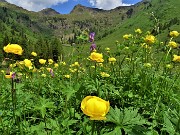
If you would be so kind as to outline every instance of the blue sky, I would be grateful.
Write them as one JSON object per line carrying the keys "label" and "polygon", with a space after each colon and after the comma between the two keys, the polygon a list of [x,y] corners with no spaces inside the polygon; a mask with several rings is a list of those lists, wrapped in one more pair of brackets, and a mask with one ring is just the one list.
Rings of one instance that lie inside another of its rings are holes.
{"label": "blue sky", "polygon": [[[88,0],[68,0],[70,1],[61,4],[55,5],[57,6],[53,6],[51,7],[57,11],[62,14],[66,14],[71,13],[69,12],[73,10],[71,9],[73,9],[75,5],[80,4],[84,6],[90,7],[94,7],[94,8],[97,6],[92,6]],[[135,4],[143,0],[122,0],[122,3],[131,4]]]}
{"label": "blue sky", "polygon": [[112,9],[119,6],[126,6],[131,4],[135,4],[138,2],[143,1],[141,0],[5,0],[8,2],[24,8],[30,11],[36,11],[36,12],[46,8],[52,8],[56,10],[57,11],[62,14],[67,14],[71,12],[75,5],[80,4],[84,6],[96,8],[103,9],[107,10]]}

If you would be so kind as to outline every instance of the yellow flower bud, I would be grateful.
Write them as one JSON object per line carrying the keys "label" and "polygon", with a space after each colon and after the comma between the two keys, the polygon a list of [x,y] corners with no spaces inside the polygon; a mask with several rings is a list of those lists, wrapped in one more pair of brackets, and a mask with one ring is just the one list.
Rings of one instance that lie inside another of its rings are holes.
{"label": "yellow flower bud", "polygon": [[177,55],[173,55],[173,61],[176,62],[180,62],[180,56]]}
{"label": "yellow flower bud", "polygon": [[109,77],[110,75],[104,72],[99,73],[101,74],[101,77]]}
{"label": "yellow flower bud", "polygon": [[177,43],[173,41],[170,41],[168,44],[169,47],[176,48],[178,47]]}
{"label": "yellow flower bud", "polygon": [[43,59],[39,59],[39,63],[41,64],[45,64],[46,62],[47,61]]}
{"label": "yellow flower bud", "polygon": [[172,31],[168,34],[172,37],[176,37],[179,36],[179,33],[176,31]]}
{"label": "yellow flower bud", "polygon": [[36,57],[37,55],[37,53],[36,52],[32,52],[31,55]]}
{"label": "yellow flower bud", "polygon": [[137,29],[136,28],[135,33],[141,34],[142,33],[141,29]]}

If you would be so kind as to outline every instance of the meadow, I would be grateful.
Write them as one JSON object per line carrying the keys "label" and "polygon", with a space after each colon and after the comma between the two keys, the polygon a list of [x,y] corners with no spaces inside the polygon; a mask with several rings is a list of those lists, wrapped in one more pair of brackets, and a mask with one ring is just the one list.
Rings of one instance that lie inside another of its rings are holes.
{"label": "meadow", "polygon": [[59,61],[54,61],[53,58],[45,59],[39,57],[35,50],[31,53],[31,57],[27,58],[23,60],[19,60],[24,51],[21,45],[13,44],[9,44],[3,48],[7,56],[1,64],[0,83],[0,134],[5,135],[69,135],[73,134],[78,135],[180,135],[180,72],[179,68],[180,62],[180,45],[175,41],[179,38],[179,34],[176,30],[168,33],[165,41],[160,41],[157,37],[150,34],[150,32],[144,32],[140,29],[137,29],[130,34],[128,33],[121,37],[121,42],[117,40],[112,43],[111,47],[98,46],[90,44],[95,44],[94,37],[90,37],[90,41],[88,45],[81,44],[67,47],[64,56],[59,56]]}

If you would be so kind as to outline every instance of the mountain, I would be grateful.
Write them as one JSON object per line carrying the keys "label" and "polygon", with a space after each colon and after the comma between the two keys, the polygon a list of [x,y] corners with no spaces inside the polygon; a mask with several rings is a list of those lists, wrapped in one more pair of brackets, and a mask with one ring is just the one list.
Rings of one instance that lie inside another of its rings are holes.
{"label": "mountain", "polygon": [[79,4],[77,5],[76,5],[70,13],[71,14],[84,14],[86,12],[94,13],[95,14],[99,12],[104,12],[106,11],[102,9],[94,8],[86,7],[80,4]]}
{"label": "mountain", "polygon": [[[166,37],[165,33],[167,34],[169,30],[173,30],[174,29],[180,31],[179,24],[180,20],[180,16],[179,11],[180,1],[168,0],[144,0],[134,5],[130,6],[123,7],[121,6],[111,10],[105,10],[94,8],[87,7],[80,5],[76,5],[70,14],[65,15],[61,14],[50,8],[37,12],[29,11],[17,6],[1,0],[0,3],[0,43],[3,45],[9,42],[18,42],[26,44],[25,41],[20,41],[20,37],[25,40],[32,43],[36,43],[40,38],[51,39],[56,37],[63,43],[70,43],[77,42],[77,36],[80,35],[83,30],[87,30],[88,32],[93,31],[96,33],[96,39],[97,43],[104,45],[112,44],[115,40],[119,39],[124,34],[128,33],[132,33],[136,28],[140,28],[144,31],[150,30],[154,34],[158,34],[153,29],[157,24],[160,29],[159,33],[159,37]],[[153,11],[154,16],[151,15]],[[159,20],[156,22],[155,18]]]}
{"label": "mountain", "polygon": [[[143,0],[143,1],[133,6],[132,5],[133,12],[131,17],[127,19],[122,23],[117,25],[115,31],[104,38],[100,41],[97,43],[101,45],[105,45],[112,44],[114,41],[119,40],[123,40],[122,36],[125,34],[133,33],[135,29],[140,28],[144,31],[142,32],[150,31],[153,35],[157,35],[160,40],[166,41],[169,31],[176,30],[180,32],[180,26],[179,28],[180,22],[180,16],[179,11],[180,1],[168,0]],[[180,43],[180,39],[179,38],[175,40]],[[157,28],[159,28],[159,32],[156,31]]]}
{"label": "mountain", "polygon": [[51,8],[46,8],[48,9],[44,9],[38,12],[39,13],[44,15],[48,15],[46,16],[51,15],[52,16],[60,14],[60,13]]}

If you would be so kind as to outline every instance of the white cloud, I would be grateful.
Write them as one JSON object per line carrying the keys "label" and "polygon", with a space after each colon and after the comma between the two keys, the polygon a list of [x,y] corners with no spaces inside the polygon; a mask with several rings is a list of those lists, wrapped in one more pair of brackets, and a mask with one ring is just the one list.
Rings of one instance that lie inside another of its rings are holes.
{"label": "white cloud", "polygon": [[8,2],[24,8],[25,9],[32,11],[39,11],[45,8],[52,7],[50,6],[56,5],[60,3],[63,3],[69,1],[67,0],[5,0]]}
{"label": "white cloud", "polygon": [[128,6],[131,4],[126,4],[121,1],[123,0],[89,0],[89,1],[91,5],[96,7],[97,8],[104,9],[105,10],[109,10],[115,8],[119,6]]}

